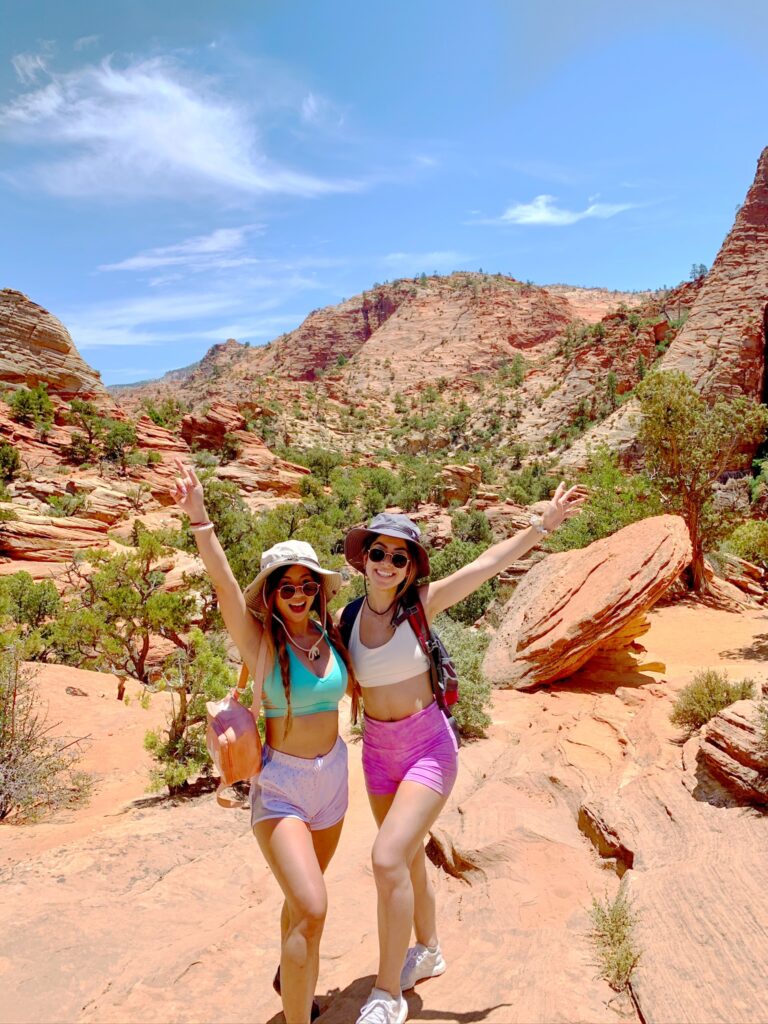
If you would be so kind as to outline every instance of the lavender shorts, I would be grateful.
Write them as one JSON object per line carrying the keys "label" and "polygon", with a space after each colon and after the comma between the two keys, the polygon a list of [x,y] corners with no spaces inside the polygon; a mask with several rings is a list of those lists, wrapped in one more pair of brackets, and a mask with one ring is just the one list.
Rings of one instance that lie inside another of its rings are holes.
{"label": "lavender shorts", "polygon": [[374,795],[383,795],[395,793],[400,783],[407,780],[420,783],[444,796],[449,794],[454,784],[458,768],[458,751],[455,737],[443,713],[436,702],[407,718],[396,721],[381,721],[364,716],[362,763],[368,792]]}
{"label": "lavender shorts", "polygon": [[322,757],[304,758],[286,754],[265,744],[263,748],[263,766],[260,774],[251,779],[251,826],[270,818],[296,817],[305,822],[312,832],[335,826],[344,816],[348,805],[348,757],[346,744],[339,737],[331,750]]}

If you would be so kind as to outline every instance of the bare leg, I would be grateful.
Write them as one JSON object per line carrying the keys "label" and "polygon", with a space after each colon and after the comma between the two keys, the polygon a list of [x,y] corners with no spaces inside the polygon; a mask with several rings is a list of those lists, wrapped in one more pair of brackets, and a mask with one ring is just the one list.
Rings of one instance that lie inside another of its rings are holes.
{"label": "bare leg", "polygon": [[[445,804],[446,797],[416,782],[405,781],[400,784],[395,796],[369,797],[374,814],[380,826],[372,851],[373,870],[377,888],[380,956],[376,986],[396,996],[400,994],[400,975],[408,948],[415,912],[414,889],[411,874],[414,861],[423,845],[426,834]],[[429,925],[429,910],[422,899],[419,909],[420,918],[424,914],[424,924]],[[417,863],[416,870],[422,897],[424,892]],[[423,861],[424,883],[428,882]]]}
{"label": "bare leg", "polygon": [[410,872],[414,898],[414,913],[413,920],[416,941],[426,946],[435,946],[438,941],[436,925],[436,903],[434,889],[427,873],[425,848],[422,842],[411,863]]}
{"label": "bare leg", "polygon": [[[342,823],[313,834],[298,818],[282,818],[263,821],[254,826],[254,832],[264,855],[284,894],[287,911],[287,928],[283,936],[281,955],[282,998],[286,1024],[309,1024],[311,1005],[319,968],[319,946],[327,909],[327,896],[320,863],[320,857],[326,866],[334,851],[341,831]],[[281,914],[281,932],[284,918]]]}
{"label": "bare leg", "polygon": [[[343,821],[332,828],[310,832],[321,872],[324,873],[337,847]],[[290,925],[290,917],[287,900],[284,900],[281,911],[281,945],[284,944]]]}

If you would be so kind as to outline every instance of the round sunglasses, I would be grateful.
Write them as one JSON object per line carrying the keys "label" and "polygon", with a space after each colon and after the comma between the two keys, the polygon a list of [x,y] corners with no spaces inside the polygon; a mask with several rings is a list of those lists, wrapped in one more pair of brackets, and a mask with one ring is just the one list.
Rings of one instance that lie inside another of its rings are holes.
{"label": "round sunglasses", "polygon": [[278,591],[279,596],[284,600],[288,601],[292,599],[298,591],[307,597],[313,597],[317,595],[320,590],[320,584],[314,581],[305,581],[302,585],[298,586],[286,583],[279,586]]}
{"label": "round sunglasses", "polygon": [[368,555],[371,561],[375,563],[379,563],[383,562],[387,559],[389,559],[393,567],[399,569],[403,569],[409,564],[410,560],[409,555],[403,552],[397,552],[391,553],[380,547],[373,547],[369,549]]}

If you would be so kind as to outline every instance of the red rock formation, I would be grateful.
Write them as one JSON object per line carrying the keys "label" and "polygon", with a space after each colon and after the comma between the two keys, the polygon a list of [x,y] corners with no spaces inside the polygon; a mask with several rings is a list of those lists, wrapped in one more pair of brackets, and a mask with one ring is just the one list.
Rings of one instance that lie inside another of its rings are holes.
{"label": "red rock formation", "polygon": [[21,293],[10,289],[2,289],[0,293],[0,381],[11,387],[34,386],[40,383],[46,384],[50,393],[67,400],[76,397],[112,403],[98,373],[82,360],[67,330],[56,317]]}
{"label": "red rock formation", "polygon": [[768,804],[768,756],[758,702],[754,700],[743,700],[730,705],[714,717],[703,729],[699,747],[699,758],[709,772],[738,800],[758,805]]}
{"label": "red rock formation", "polygon": [[[60,518],[35,514],[24,508],[15,505],[11,508],[17,518],[9,521],[0,521],[0,555],[9,556],[15,560],[29,560],[37,562],[65,562],[70,560],[75,552],[92,547],[108,547],[107,523],[95,520],[72,517]],[[7,510],[12,506],[2,505],[3,510]]]}
{"label": "red rock formation", "polygon": [[683,519],[673,516],[660,516],[644,519],[582,549],[555,554],[534,566],[517,588],[505,609],[503,621],[486,654],[482,670],[494,686],[527,689],[571,675],[599,652],[632,649],[637,638],[649,629],[645,615],[690,561],[690,539]]}

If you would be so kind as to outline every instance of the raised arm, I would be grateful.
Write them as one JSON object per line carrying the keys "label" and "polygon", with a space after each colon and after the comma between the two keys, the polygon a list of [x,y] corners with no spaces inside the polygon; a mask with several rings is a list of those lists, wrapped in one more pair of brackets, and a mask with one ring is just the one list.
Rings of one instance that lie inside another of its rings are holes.
{"label": "raised arm", "polygon": [[[482,585],[529,551],[541,540],[542,532],[531,526],[488,548],[479,557],[443,579],[429,583],[422,595],[430,622],[439,613],[451,607],[471,594]],[[558,486],[552,499],[541,517],[542,525],[547,532],[551,532],[567,519],[577,514],[587,495],[586,489],[578,485],[566,490],[562,481]]]}
{"label": "raised arm", "polygon": [[[194,470],[177,460],[178,473],[172,495],[177,506],[189,516],[200,556],[213,583],[222,617],[229,634],[252,673],[255,669],[259,648],[263,640],[263,630],[259,622],[247,609],[242,591],[230,567],[225,553],[211,525],[206,511],[202,486]],[[204,524],[203,530],[193,528]]]}

